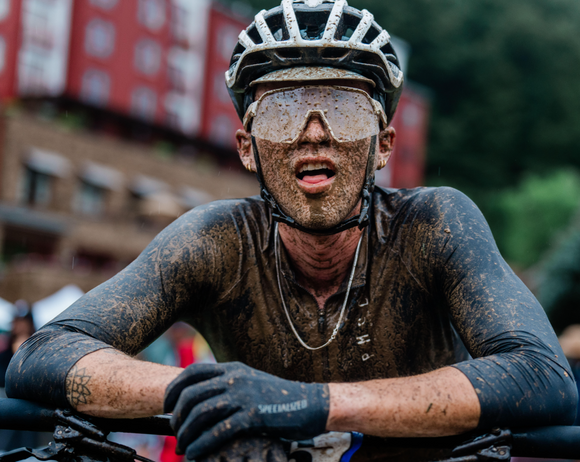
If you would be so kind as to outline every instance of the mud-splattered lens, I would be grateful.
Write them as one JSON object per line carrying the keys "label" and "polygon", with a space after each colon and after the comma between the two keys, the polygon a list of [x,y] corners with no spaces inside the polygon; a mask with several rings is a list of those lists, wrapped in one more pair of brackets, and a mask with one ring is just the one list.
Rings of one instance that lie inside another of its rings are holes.
{"label": "mud-splattered lens", "polygon": [[257,138],[273,142],[291,143],[295,142],[313,114],[318,114],[324,121],[334,138],[340,142],[346,142],[364,139],[379,133],[381,124],[387,126],[386,116],[381,106],[362,90],[345,87],[308,86],[296,88],[275,90],[266,93],[249,107],[244,120],[244,127],[248,130],[251,122],[251,134]]}

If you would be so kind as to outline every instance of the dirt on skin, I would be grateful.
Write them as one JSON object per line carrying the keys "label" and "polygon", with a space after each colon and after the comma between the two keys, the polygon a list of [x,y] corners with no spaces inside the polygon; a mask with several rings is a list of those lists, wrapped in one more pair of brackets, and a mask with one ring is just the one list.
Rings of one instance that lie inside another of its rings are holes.
{"label": "dirt on skin", "polygon": [[[300,225],[312,229],[326,229],[338,224],[353,210],[360,198],[360,192],[364,182],[371,139],[340,143],[332,138],[320,125],[318,129],[309,129],[293,146],[256,139],[264,181],[267,188],[287,215],[293,217]],[[328,190],[317,194],[310,194],[301,189],[297,180],[297,168],[304,159],[309,159],[313,162],[321,162],[328,161],[332,163],[334,172],[334,181]],[[311,120],[311,124],[320,122]]]}
{"label": "dirt on skin", "polygon": [[[413,190],[377,190],[373,193],[372,222],[364,239],[344,320],[336,340],[323,350],[309,351],[301,347],[290,328],[282,308],[276,276],[273,223],[265,202],[258,198],[215,202],[187,213],[161,233],[134,263],[110,280],[90,292],[29,339],[15,355],[7,375],[8,396],[68,406],[64,385],[68,370],[84,355],[110,345],[133,357],[177,321],[187,321],[205,336],[219,361],[241,361],[253,367],[287,379],[309,382],[351,382],[419,374],[453,364],[469,378],[480,398],[482,415],[479,427],[567,424],[575,410],[575,386],[563,353],[540,305],[500,256],[486,222],[471,200],[451,188],[421,188]],[[282,289],[296,330],[310,346],[323,344],[332,334],[346,292],[346,279],[325,304],[326,322],[320,331],[317,299],[298,283],[285,251],[281,249]],[[385,453],[361,455],[359,460],[390,459]],[[430,459],[400,454],[395,460],[426,460]]]}

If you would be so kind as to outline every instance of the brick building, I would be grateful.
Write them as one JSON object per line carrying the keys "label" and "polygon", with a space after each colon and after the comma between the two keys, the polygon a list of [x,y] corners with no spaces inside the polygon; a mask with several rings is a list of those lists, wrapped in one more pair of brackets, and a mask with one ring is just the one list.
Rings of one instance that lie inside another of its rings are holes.
{"label": "brick building", "polygon": [[73,131],[53,120],[43,120],[33,113],[23,112],[2,118],[0,145],[0,241],[2,258],[4,266],[0,283],[0,297],[13,301],[21,297],[33,302],[54,292],[70,282],[87,291],[111,276],[135,258],[161,229],[188,209],[212,200],[258,194],[257,181],[250,175],[177,153],[170,155],[154,147],[83,130]]}

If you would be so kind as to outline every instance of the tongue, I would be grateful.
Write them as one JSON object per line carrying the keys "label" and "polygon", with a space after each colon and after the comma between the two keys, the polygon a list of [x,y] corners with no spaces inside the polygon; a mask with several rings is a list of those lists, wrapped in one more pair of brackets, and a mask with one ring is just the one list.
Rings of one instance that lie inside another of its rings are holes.
{"label": "tongue", "polygon": [[318,174],[316,175],[306,175],[303,177],[303,181],[308,183],[311,184],[315,184],[319,183],[328,179],[328,178],[327,174]]}

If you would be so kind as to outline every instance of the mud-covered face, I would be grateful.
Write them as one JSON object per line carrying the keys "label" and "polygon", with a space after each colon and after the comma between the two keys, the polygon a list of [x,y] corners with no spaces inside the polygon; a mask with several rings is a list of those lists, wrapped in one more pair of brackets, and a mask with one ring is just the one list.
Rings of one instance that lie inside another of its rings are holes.
{"label": "mud-covered face", "polygon": [[290,145],[260,139],[256,139],[265,185],[285,213],[296,220],[300,225],[312,229],[326,229],[336,225],[358,211],[354,209],[360,201],[360,194],[364,183],[371,138],[350,142],[340,143],[331,136],[329,128],[318,115],[313,114],[296,141]]}
{"label": "mud-covered face", "polygon": [[[281,83],[259,87],[256,92],[256,102],[263,100],[271,106],[255,104],[252,112],[249,108],[245,121],[245,130],[237,131],[238,149],[243,163],[249,170],[257,171],[251,146],[251,135],[255,135],[265,186],[286,214],[294,219],[302,226],[313,230],[330,228],[359,212],[360,197],[365,178],[372,137],[378,133],[377,157],[373,169],[378,164],[383,167],[390,155],[395,135],[393,129],[385,127],[386,121],[380,108],[367,96],[371,89],[365,83],[324,81],[318,84],[322,90],[317,98],[315,87],[308,83],[306,92],[296,91],[300,85],[290,87]],[[287,104],[298,109],[293,113],[286,109],[286,103],[282,97],[283,93],[293,97]],[[346,89],[354,91],[345,99],[333,91]],[[275,98],[265,99],[271,92]],[[274,136],[271,131],[277,131],[280,136]]]}

